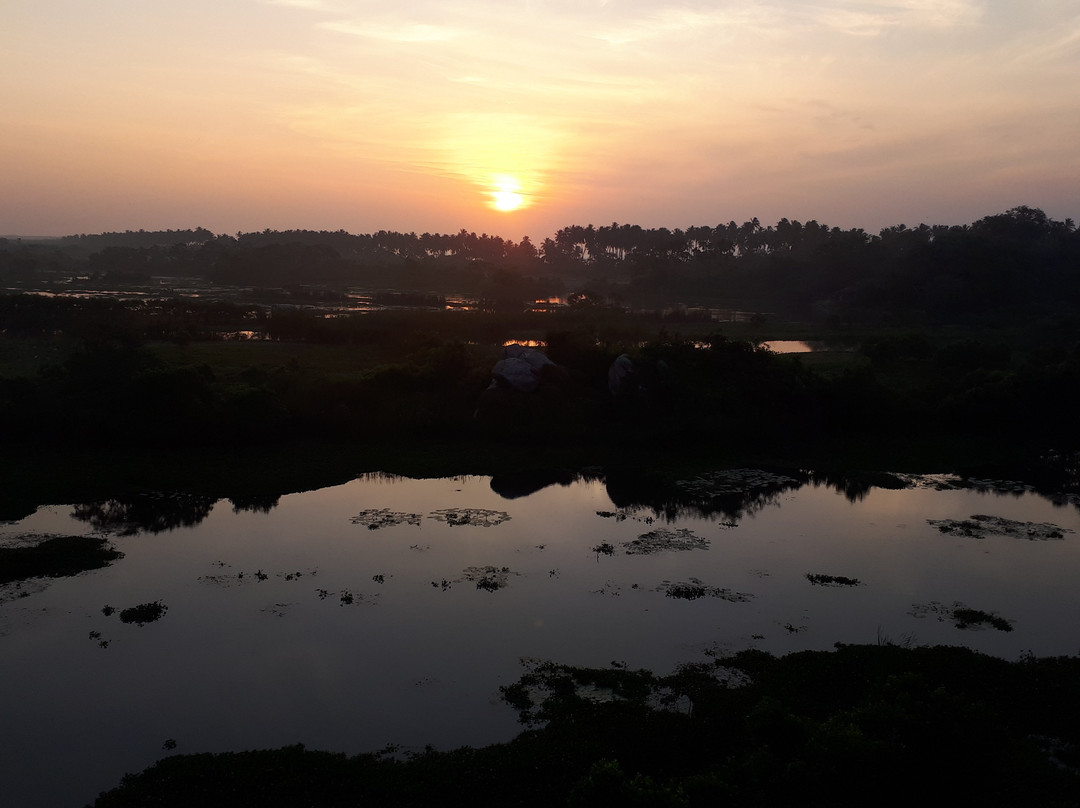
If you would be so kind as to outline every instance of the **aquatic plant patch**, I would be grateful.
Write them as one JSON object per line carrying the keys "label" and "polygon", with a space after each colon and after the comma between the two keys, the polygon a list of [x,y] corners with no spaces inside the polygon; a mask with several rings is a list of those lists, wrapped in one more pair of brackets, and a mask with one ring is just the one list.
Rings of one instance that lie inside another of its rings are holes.
{"label": "aquatic plant patch", "polygon": [[791,477],[758,469],[740,468],[706,472],[689,479],[675,481],[675,485],[684,492],[698,497],[715,497],[798,485],[799,481]]}
{"label": "aquatic plant patch", "polygon": [[654,523],[654,517],[650,516],[638,516],[630,510],[626,509],[621,509],[617,511],[608,511],[604,510],[596,511],[596,515],[602,518],[613,519],[617,522],[622,522],[629,518],[630,519],[650,525]]}
{"label": "aquatic plant patch", "polygon": [[860,579],[841,576],[837,576],[822,574],[817,574],[807,573],[805,577],[812,585],[823,586],[837,586],[852,587],[861,585]]}
{"label": "aquatic plant patch", "polygon": [[404,524],[419,526],[421,522],[421,514],[415,513],[397,512],[384,508],[382,509],[367,509],[350,518],[350,523],[362,525],[372,530]]}
{"label": "aquatic plant patch", "polygon": [[918,618],[933,616],[940,622],[948,621],[953,623],[956,628],[964,630],[980,630],[988,626],[1000,631],[1009,632],[1013,630],[1012,622],[992,612],[988,612],[971,608],[958,601],[949,606],[936,601],[925,604],[914,604],[909,614]]}
{"label": "aquatic plant patch", "polygon": [[642,534],[632,541],[623,543],[627,555],[650,554],[666,551],[683,551],[709,548],[709,540],[699,536],[689,529],[685,528],[671,529],[662,528]]}
{"label": "aquatic plant patch", "polygon": [[626,511],[617,511],[597,510],[596,515],[602,518],[613,518],[617,521],[624,521],[627,517]]}
{"label": "aquatic plant patch", "polygon": [[1023,522],[995,516],[976,514],[965,520],[945,519],[938,520],[928,519],[927,522],[944,534],[975,538],[984,538],[994,535],[1037,541],[1056,540],[1063,540],[1066,534],[1074,531],[1049,523]]}
{"label": "aquatic plant patch", "polygon": [[123,609],[119,613],[119,619],[124,623],[140,626],[156,621],[162,618],[168,610],[167,606],[159,601],[154,601]]}
{"label": "aquatic plant patch", "polygon": [[511,517],[504,511],[473,508],[448,508],[433,511],[429,514],[429,518],[445,522],[451,526],[466,526],[493,527],[508,521]]}
{"label": "aquatic plant patch", "polygon": [[701,598],[713,598],[733,602],[746,602],[752,599],[753,595],[746,593],[736,592],[730,589],[713,586],[705,584],[699,579],[692,577],[684,582],[672,582],[666,580],[656,587],[656,591],[663,592],[666,597],[687,600],[695,600]]}
{"label": "aquatic plant patch", "polygon": [[509,576],[518,574],[512,572],[509,567],[480,566],[475,566],[464,569],[463,581],[475,583],[476,588],[493,592],[506,587],[509,582]]}
{"label": "aquatic plant patch", "polygon": [[[272,577],[289,582],[296,582],[308,576],[314,576],[318,574],[318,568],[309,568],[303,571],[299,570],[288,570],[269,573],[260,568],[253,571],[240,571],[234,574],[226,573],[199,576],[197,580],[202,583],[210,584],[222,587],[230,587],[247,584],[266,582]],[[223,569],[231,568],[232,565],[219,561],[214,562],[213,566]]]}

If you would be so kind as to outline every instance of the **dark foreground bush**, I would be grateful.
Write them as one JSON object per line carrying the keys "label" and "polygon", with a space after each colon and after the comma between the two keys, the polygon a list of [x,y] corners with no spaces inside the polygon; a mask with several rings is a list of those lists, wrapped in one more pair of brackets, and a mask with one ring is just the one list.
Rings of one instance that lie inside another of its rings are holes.
{"label": "dark foreground bush", "polygon": [[[803,652],[779,658],[749,650],[731,658],[684,666],[668,677],[623,668],[583,669],[547,663],[535,664],[503,694],[529,728],[510,743],[446,752],[428,751],[399,761],[380,754],[351,757],[294,746],[275,750],[168,757],[98,798],[96,808],[139,806],[396,806],[494,804],[505,806],[581,805],[730,806],[810,805],[815,806],[946,804],[1072,806],[1080,787],[1080,658],[1027,659],[1012,663],[959,648],[905,648],[882,646],[840,646],[835,652]],[[597,703],[596,692],[611,692],[610,701]]]}

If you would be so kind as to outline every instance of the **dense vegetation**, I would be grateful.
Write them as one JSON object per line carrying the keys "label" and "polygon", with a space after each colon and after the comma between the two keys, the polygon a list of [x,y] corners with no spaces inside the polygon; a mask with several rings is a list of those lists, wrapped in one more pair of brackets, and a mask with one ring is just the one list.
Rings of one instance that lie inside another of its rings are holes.
{"label": "dense vegetation", "polygon": [[[1080,445],[1080,424],[1072,417],[1080,380],[1080,338],[1075,320],[1066,318],[993,331],[845,330],[830,332],[854,348],[801,358],[777,355],[754,345],[768,330],[681,323],[599,309],[513,316],[488,313],[380,312],[326,320],[318,310],[271,313],[247,305],[188,301],[133,302],[11,296],[0,298],[0,314],[8,327],[0,342],[0,433],[6,441],[62,444],[241,445],[296,439],[364,440],[408,438],[531,442],[662,443],[691,439],[704,448],[771,445],[847,435],[964,437],[1069,449]],[[555,365],[544,368],[540,389],[533,393],[488,388],[504,342],[519,334],[542,338]],[[633,382],[614,397],[608,384],[611,365],[623,353],[633,362]],[[264,329],[266,341],[222,341],[214,333],[246,326]]]}
{"label": "dense vegetation", "polygon": [[447,752],[430,751],[395,760],[394,750],[354,757],[293,747],[278,750],[170,756],[99,797],[95,808],[134,806],[389,806],[464,805],[484,801],[509,806],[816,806],[946,804],[1073,806],[1080,784],[1078,658],[1026,659],[1011,663],[958,648],[904,648],[884,643],[874,646],[842,646],[831,652],[801,652],[780,658],[749,650],[728,658],[686,665],[669,676],[628,670],[616,663],[609,669],[579,669],[539,662],[503,692],[529,729],[509,743]]}
{"label": "dense vegetation", "polygon": [[338,232],[288,231],[215,236],[205,229],[84,235],[39,242],[0,241],[0,281],[22,285],[83,279],[97,283],[145,283],[154,278],[196,278],[209,283],[258,287],[355,286],[473,295],[506,309],[549,295],[576,294],[585,299],[650,306],[693,302],[845,322],[900,323],[1006,323],[1019,316],[1075,312],[1080,293],[1080,234],[1071,220],[1055,221],[1036,208],[1022,206],[961,226],[927,225],[889,227],[876,234],[784,219],[767,227],[758,221],[670,230],[616,224],[565,227],[536,247],[526,236],[519,242],[462,231],[454,235],[385,232],[360,235]]}
{"label": "dense vegetation", "polygon": [[[1080,422],[1073,417],[1080,376],[1080,235],[1071,221],[1058,222],[1022,206],[963,227],[892,227],[878,235],[787,221],[668,231],[619,226],[565,228],[536,248],[490,236],[289,231],[215,236],[204,230],[78,236],[38,243],[0,242],[0,275],[10,286],[0,298],[0,439],[33,455],[48,445],[62,449],[262,447],[297,441],[396,448],[442,446],[447,458],[477,457],[492,447],[567,448],[567,466],[618,459],[648,463],[673,454],[791,460],[822,469],[855,446],[878,468],[908,461],[888,451],[931,452],[923,462],[940,470],[980,456],[1033,458],[1052,450],[1064,458],[1080,446]],[[536,392],[522,393],[492,383],[494,366],[509,340],[541,340],[551,361]],[[832,350],[798,357],[776,355],[756,346],[768,338],[826,339]],[[719,321],[705,303],[739,306],[751,301],[757,314]],[[609,373],[623,354],[634,369],[613,396]],[[553,308],[533,302],[558,289],[566,302]],[[447,312],[449,295],[468,303]]]}

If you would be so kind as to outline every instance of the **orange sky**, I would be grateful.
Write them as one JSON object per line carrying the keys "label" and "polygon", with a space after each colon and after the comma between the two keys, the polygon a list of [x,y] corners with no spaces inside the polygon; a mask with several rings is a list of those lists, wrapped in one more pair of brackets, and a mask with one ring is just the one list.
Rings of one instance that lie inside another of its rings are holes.
{"label": "orange sky", "polygon": [[891,224],[962,223],[1021,204],[1041,207],[1054,218],[1080,218],[1080,8],[1077,0],[848,0],[665,3],[640,0],[416,0],[199,0],[168,4],[138,0],[5,0],[0,40],[0,233],[30,235],[204,226],[216,232],[295,228],[456,232],[460,228],[540,241],[564,225],[625,223],[673,227],[787,217],[876,231]]}

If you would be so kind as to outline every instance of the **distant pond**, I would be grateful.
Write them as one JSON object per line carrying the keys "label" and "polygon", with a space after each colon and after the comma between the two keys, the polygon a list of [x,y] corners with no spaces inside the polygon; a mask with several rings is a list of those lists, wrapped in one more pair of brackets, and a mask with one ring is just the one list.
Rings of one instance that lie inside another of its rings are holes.
{"label": "distant pond", "polygon": [[[5,728],[0,770],[7,806],[78,806],[164,755],[276,747],[294,743],[353,754],[399,744],[404,750],[479,745],[509,739],[519,731],[514,711],[499,701],[498,687],[519,677],[523,657],[599,667],[618,662],[668,673],[676,664],[755,647],[775,653],[874,642],[962,645],[1008,659],[1080,653],[1080,512],[1077,497],[1045,497],[1009,481],[880,475],[867,481],[747,469],[720,471],[671,484],[608,473],[414,479],[376,475],[308,493],[234,501],[166,494],[42,508],[24,520],[0,525],[0,548],[10,560],[0,594],[0,724]],[[60,537],[82,537],[85,560],[56,577],[44,577],[34,553]]]}

